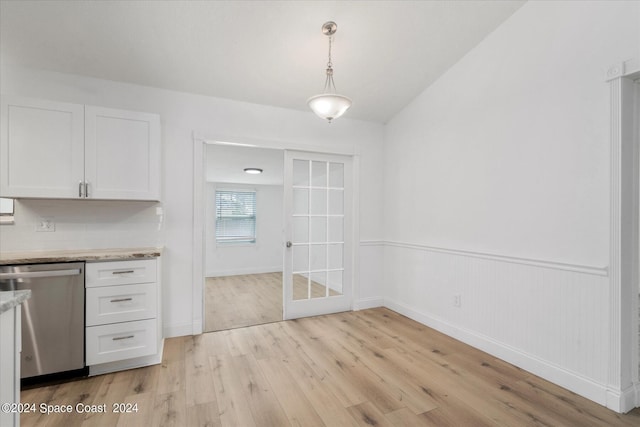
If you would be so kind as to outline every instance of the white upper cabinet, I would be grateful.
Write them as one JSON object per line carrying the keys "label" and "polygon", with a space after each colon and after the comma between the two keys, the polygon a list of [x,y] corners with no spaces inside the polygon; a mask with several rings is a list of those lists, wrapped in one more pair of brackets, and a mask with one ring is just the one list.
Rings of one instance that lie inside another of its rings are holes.
{"label": "white upper cabinet", "polygon": [[78,197],[79,187],[84,178],[84,109],[83,105],[53,102],[23,98],[10,98],[2,96],[1,113],[0,176],[0,195],[4,197],[35,197],[68,198]]}
{"label": "white upper cabinet", "polygon": [[159,200],[160,192],[160,122],[159,115],[89,106],[85,106],[85,178],[87,185],[87,197],[101,199]]}
{"label": "white upper cabinet", "polygon": [[160,117],[155,114],[3,96],[2,101],[2,127],[0,157],[0,195],[4,197],[115,199],[120,200],[160,200]]}

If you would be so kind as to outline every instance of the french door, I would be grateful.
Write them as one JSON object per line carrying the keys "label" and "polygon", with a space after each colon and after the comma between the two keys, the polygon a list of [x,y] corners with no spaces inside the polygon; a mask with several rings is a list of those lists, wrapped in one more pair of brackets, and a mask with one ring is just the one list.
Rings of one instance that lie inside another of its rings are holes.
{"label": "french door", "polygon": [[344,156],[290,151],[285,151],[284,191],[285,239],[286,243],[283,280],[284,304],[284,318],[288,319],[346,311],[352,309],[352,158]]}

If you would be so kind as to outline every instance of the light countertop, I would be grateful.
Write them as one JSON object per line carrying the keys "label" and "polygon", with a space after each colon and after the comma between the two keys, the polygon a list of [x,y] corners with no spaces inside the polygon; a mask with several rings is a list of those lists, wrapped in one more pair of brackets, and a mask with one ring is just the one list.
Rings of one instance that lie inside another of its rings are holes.
{"label": "light countertop", "polygon": [[92,262],[114,260],[127,260],[134,259],[155,258],[160,256],[162,252],[162,248],[128,248],[106,249],[59,250],[37,251],[11,252],[0,253],[0,265],[28,264],[37,263],[68,262],[81,261]]}

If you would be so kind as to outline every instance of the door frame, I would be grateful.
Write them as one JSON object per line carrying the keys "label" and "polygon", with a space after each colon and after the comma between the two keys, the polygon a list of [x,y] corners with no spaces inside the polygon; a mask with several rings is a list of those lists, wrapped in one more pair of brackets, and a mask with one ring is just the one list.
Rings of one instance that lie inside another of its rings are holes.
{"label": "door frame", "polygon": [[605,406],[617,412],[624,413],[640,405],[638,317],[638,293],[640,265],[640,242],[639,238],[640,216],[640,153],[638,148],[639,138],[637,111],[638,106],[635,80],[640,79],[640,62],[628,61],[615,64],[609,68],[606,75],[610,96],[610,189],[609,304],[609,346],[608,375],[606,386]]}
{"label": "door frame", "polygon": [[355,145],[325,145],[307,144],[284,141],[266,140],[240,136],[218,135],[201,135],[194,131],[192,135],[193,145],[193,207],[192,230],[192,334],[197,335],[203,333],[204,327],[204,297],[206,242],[204,235],[205,229],[205,214],[206,148],[206,144],[219,145],[233,145],[242,147],[265,148],[352,156],[352,222],[353,226],[351,233],[352,245],[351,256],[352,308],[359,294],[359,221],[360,217],[359,206],[359,170],[360,154]]}

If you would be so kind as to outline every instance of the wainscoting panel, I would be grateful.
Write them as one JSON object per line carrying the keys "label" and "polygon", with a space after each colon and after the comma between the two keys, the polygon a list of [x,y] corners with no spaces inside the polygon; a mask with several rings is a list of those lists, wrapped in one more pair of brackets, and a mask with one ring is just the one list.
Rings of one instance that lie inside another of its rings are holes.
{"label": "wainscoting panel", "polygon": [[608,300],[609,294],[606,268],[575,266],[546,262],[512,262],[507,257],[487,256],[452,250],[436,250],[427,247],[387,241],[385,245],[385,305],[406,315],[579,393],[600,403],[604,403],[606,393],[609,334]]}
{"label": "wainscoting panel", "polygon": [[355,281],[353,309],[358,310],[383,306],[384,302],[382,297],[383,293],[383,271],[384,265],[383,261],[384,251],[384,241],[365,240],[367,241],[360,241],[359,252],[359,256],[357,269],[359,277]]}

